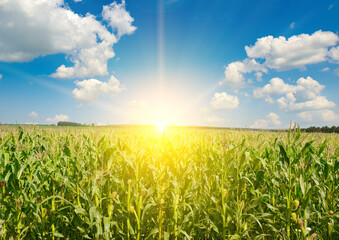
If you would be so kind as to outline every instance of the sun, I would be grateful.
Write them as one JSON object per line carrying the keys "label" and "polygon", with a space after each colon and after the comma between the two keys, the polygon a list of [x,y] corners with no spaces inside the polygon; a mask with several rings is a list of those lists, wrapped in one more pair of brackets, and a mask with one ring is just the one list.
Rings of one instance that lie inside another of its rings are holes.
{"label": "sun", "polygon": [[166,128],[166,124],[164,123],[157,123],[156,126],[157,130],[159,133],[163,133]]}

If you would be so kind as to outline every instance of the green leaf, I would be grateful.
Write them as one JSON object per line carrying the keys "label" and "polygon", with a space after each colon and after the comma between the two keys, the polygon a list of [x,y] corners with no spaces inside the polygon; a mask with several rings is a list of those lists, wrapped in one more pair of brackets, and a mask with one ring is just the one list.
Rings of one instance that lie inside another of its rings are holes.
{"label": "green leaf", "polygon": [[90,208],[89,212],[90,220],[92,224],[94,223],[95,219],[99,219],[100,217],[100,216],[99,212],[98,212],[96,207],[94,206]]}
{"label": "green leaf", "polygon": [[64,154],[69,157],[71,156],[71,152],[69,148],[66,146],[65,146],[63,150]]}
{"label": "green leaf", "polygon": [[281,144],[279,144],[280,152],[281,155],[284,162],[287,162],[288,165],[290,165],[290,160],[287,155],[286,151],[283,145]]}
{"label": "green leaf", "polygon": [[294,142],[295,142],[299,139],[301,135],[300,130],[300,126],[298,125],[297,133],[295,137]]}
{"label": "green leaf", "polygon": [[146,239],[152,238],[151,237],[159,232],[158,228],[153,228],[150,232],[147,238]]}
{"label": "green leaf", "polygon": [[300,175],[300,182],[299,180],[301,190],[303,195],[305,195],[305,185],[302,175]]}
{"label": "green leaf", "polygon": [[242,237],[237,234],[233,235],[230,239],[231,240],[242,239],[240,238]]}
{"label": "green leaf", "polygon": [[304,146],[302,150],[302,156],[304,159],[306,151],[309,149],[314,141],[314,140],[307,142]]}
{"label": "green leaf", "polygon": [[23,130],[20,126],[19,128],[19,132],[18,141],[20,141],[22,139],[23,135]]}
{"label": "green leaf", "polygon": [[321,145],[318,152],[318,155],[319,157],[324,150],[327,145],[328,139],[326,139]]}
{"label": "green leaf", "polygon": [[53,234],[55,237],[64,238],[64,234],[63,236],[62,234],[58,232],[54,232]]}
{"label": "green leaf", "polygon": [[329,170],[329,164],[327,162],[323,165],[325,165],[324,170],[324,176],[326,180],[328,178]]}
{"label": "green leaf", "polygon": [[20,179],[23,171],[24,171],[24,169],[29,165],[24,164],[20,169],[17,174],[17,178]]}

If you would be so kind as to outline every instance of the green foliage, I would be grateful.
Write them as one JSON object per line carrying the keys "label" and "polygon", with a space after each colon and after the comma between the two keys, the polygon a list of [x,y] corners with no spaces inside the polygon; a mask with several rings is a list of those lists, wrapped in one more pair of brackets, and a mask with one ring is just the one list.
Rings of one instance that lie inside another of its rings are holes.
{"label": "green foliage", "polygon": [[339,126],[335,126],[329,127],[328,126],[318,127],[310,126],[312,127],[309,127],[305,129],[302,129],[306,132],[314,132],[331,133],[339,133]]}
{"label": "green foliage", "polygon": [[65,121],[61,121],[59,122],[58,122],[57,126],[85,126],[81,124],[80,123],[70,122]]}
{"label": "green foliage", "polygon": [[114,128],[110,127],[94,128],[28,128],[0,127],[0,239],[190,239],[338,239],[339,159],[338,134],[314,135],[292,130],[288,133],[176,128],[172,127],[161,133],[154,128]]}

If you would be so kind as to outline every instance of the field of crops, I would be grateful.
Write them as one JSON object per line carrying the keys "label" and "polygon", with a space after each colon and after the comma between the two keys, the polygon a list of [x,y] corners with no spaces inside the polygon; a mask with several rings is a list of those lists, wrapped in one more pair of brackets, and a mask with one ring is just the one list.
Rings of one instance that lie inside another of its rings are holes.
{"label": "field of crops", "polygon": [[339,134],[301,134],[295,130],[287,133],[185,128],[168,128],[162,133],[151,127],[127,128],[99,127],[67,128],[18,127],[0,126],[0,239],[281,239],[339,239],[338,219],[339,215]]}

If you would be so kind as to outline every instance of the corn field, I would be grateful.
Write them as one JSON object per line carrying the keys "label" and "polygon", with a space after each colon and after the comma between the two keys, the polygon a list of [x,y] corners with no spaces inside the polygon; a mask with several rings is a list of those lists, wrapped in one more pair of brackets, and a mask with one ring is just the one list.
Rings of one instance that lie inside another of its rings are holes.
{"label": "corn field", "polygon": [[0,239],[191,239],[339,239],[338,213],[339,201],[339,134],[309,134],[294,130],[287,132],[266,132],[168,127],[163,133],[151,127],[129,127],[125,128],[103,127],[55,128],[49,127],[20,127],[0,126]]}

